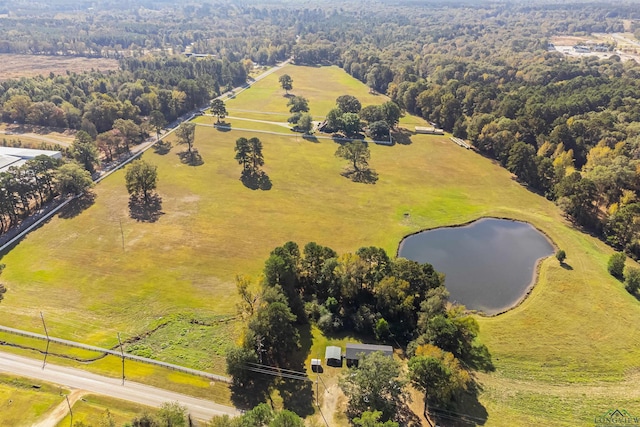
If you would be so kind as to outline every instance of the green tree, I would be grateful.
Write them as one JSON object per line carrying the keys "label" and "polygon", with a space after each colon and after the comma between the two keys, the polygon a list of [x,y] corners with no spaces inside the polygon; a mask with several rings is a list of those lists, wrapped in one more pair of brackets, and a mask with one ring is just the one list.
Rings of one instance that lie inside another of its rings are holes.
{"label": "green tree", "polygon": [[95,168],[99,163],[99,154],[97,146],[89,134],[83,131],[78,131],[71,147],[71,152],[75,160],[91,173],[95,172]]}
{"label": "green tree", "polygon": [[630,294],[635,295],[640,288],[640,269],[631,267],[627,267],[624,272],[625,280],[625,287]]}
{"label": "green tree", "polygon": [[314,125],[313,124],[312,116],[307,113],[303,113],[305,114],[302,114],[297,122],[296,129],[306,135],[310,134],[312,130]]}
{"label": "green tree", "polygon": [[177,402],[164,402],[161,406],[157,414],[157,417],[160,422],[160,425],[164,427],[187,427],[187,408],[181,405]]}
{"label": "green tree", "polygon": [[388,101],[381,105],[381,109],[384,116],[384,119],[387,123],[390,128],[395,128],[399,122],[399,121],[402,116],[402,112],[399,106],[395,102],[391,101]]}
{"label": "green tree", "polygon": [[125,175],[126,187],[129,194],[136,197],[142,196],[145,202],[149,202],[149,195],[156,189],[157,183],[157,166],[152,165],[141,159],[138,159],[133,162],[127,167]]}
{"label": "green tree", "polygon": [[258,356],[254,350],[242,347],[233,347],[226,352],[226,372],[231,376],[233,384],[240,387],[244,387],[250,383],[255,379],[255,374],[252,372],[246,369],[247,364],[252,363],[258,363]]}
{"label": "green tree", "polygon": [[281,364],[286,363],[291,353],[299,349],[300,345],[300,336],[295,324],[297,317],[292,312],[287,304],[280,302],[267,303],[260,307],[255,317],[251,319],[248,326],[252,336],[262,344],[262,349],[270,362]]}
{"label": "green tree", "polygon": [[338,108],[334,108],[328,112],[325,118],[328,131],[335,132],[343,128],[342,121],[342,111]]}
{"label": "green tree", "polygon": [[405,380],[401,379],[401,372],[399,363],[380,352],[374,352],[361,358],[357,367],[350,368],[347,373],[340,378],[340,385],[348,399],[348,412],[351,417],[357,417],[368,411],[382,411],[382,420],[387,420],[397,413],[397,409],[405,396],[404,388]]}
{"label": "green tree", "polygon": [[295,96],[290,98],[287,104],[288,107],[290,107],[289,111],[292,113],[301,112],[309,112],[309,103],[307,99],[301,96]]}
{"label": "green tree", "polygon": [[235,153],[236,151],[235,159],[239,164],[243,166],[243,171],[250,170],[251,162],[250,163],[251,148],[247,139],[243,137],[241,137],[236,140]]}
{"label": "green tree", "polygon": [[381,106],[375,105],[370,105],[365,107],[360,110],[359,115],[361,119],[369,124],[380,121],[385,121],[385,114]]}
{"label": "green tree", "polygon": [[277,414],[269,424],[269,427],[304,427],[304,423],[302,419],[298,415],[293,412],[286,410],[282,410]]}
{"label": "green tree", "polygon": [[561,249],[557,251],[555,255],[556,258],[562,266],[563,263],[566,258],[566,252],[563,250]]}
{"label": "green tree", "polygon": [[292,89],[293,85],[293,79],[287,74],[283,74],[283,75],[279,77],[279,82],[281,86],[286,92],[288,95],[288,91]]}
{"label": "green tree", "polygon": [[113,128],[119,131],[122,139],[125,145],[124,150],[129,153],[130,150],[130,145],[139,142],[141,134],[140,128],[133,120],[129,119],[118,119],[113,122]]}
{"label": "green tree", "polygon": [[626,255],[621,252],[616,252],[609,257],[607,268],[609,273],[615,277],[621,279],[623,278],[624,269],[625,267]]}
{"label": "green tree", "polygon": [[428,345],[418,347],[416,351],[416,355],[410,359],[408,364],[409,372],[409,379],[414,386],[425,394],[424,404],[425,402],[424,411],[426,415],[428,402],[438,406],[446,406],[454,396],[467,389],[471,381],[469,374],[461,366],[459,362],[451,353],[445,352],[436,347]]}
{"label": "green tree", "polygon": [[353,419],[352,421],[354,425],[362,427],[399,427],[399,423],[390,420],[385,422],[380,421],[381,415],[382,417],[382,412],[378,411],[367,411],[363,412],[361,416]]}
{"label": "green tree", "polygon": [[108,131],[97,135],[96,140],[96,144],[98,149],[103,152],[108,162],[112,161],[115,154],[117,153],[121,138],[116,135],[113,131]]}
{"label": "green tree", "polygon": [[507,162],[507,169],[514,174],[523,182],[530,185],[535,185],[537,181],[537,166],[535,160],[536,155],[534,147],[523,142],[517,142],[510,148],[509,155]]}
{"label": "green tree", "polygon": [[347,137],[355,137],[361,132],[362,128],[361,124],[360,119],[357,113],[348,112],[341,115],[341,128],[344,132]]}
{"label": "green tree", "polygon": [[152,110],[149,117],[149,122],[156,132],[157,140],[160,140],[159,136],[160,132],[166,124],[166,119],[164,115],[161,111],[157,110]]}
{"label": "green tree", "polygon": [[339,146],[335,154],[338,157],[348,160],[353,168],[354,172],[364,171],[368,169],[368,162],[370,158],[370,152],[366,144],[359,140],[348,142]]}
{"label": "green tree", "polygon": [[70,162],[58,168],[54,176],[57,190],[60,194],[67,195],[71,194],[78,195],[82,193],[91,187],[93,183],[90,173],[75,162]]}
{"label": "green tree", "polygon": [[389,126],[386,121],[377,121],[370,124],[368,130],[369,128],[369,133],[374,140],[378,141],[387,140],[389,139],[390,131]]}
{"label": "green tree", "polygon": [[192,148],[194,143],[195,137],[195,132],[196,124],[191,122],[183,122],[176,131],[176,135],[178,139],[179,144],[187,145],[187,152],[190,158],[193,159],[193,153]]}
{"label": "green tree", "polygon": [[249,161],[251,165],[252,171],[257,172],[264,164],[264,157],[262,152],[263,144],[257,137],[253,137],[248,140],[249,150]]}
{"label": "green tree", "polygon": [[225,118],[227,116],[228,112],[227,112],[225,104],[223,100],[216,98],[211,101],[211,111],[213,115],[217,116],[217,123],[220,123],[220,120]]}
{"label": "green tree", "polygon": [[352,113],[356,114],[359,113],[362,108],[360,101],[355,97],[351,95],[343,95],[336,98],[337,107],[344,113]]}
{"label": "green tree", "polygon": [[5,112],[9,113],[9,116],[12,120],[22,124],[25,123],[27,116],[29,113],[32,102],[28,95],[14,95],[6,101],[3,108]]}

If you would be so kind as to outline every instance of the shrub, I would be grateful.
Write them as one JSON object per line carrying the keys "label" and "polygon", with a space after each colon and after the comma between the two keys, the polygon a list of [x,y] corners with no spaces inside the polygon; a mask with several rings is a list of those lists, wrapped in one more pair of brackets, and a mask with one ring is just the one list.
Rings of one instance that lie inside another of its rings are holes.
{"label": "shrub", "polygon": [[623,277],[624,267],[626,259],[626,254],[619,252],[612,254],[609,259],[607,268],[610,274],[617,278],[622,279]]}
{"label": "shrub", "polygon": [[563,263],[566,258],[566,252],[563,250],[561,249],[557,251],[555,255],[556,259],[558,260],[560,264],[564,264]]}
{"label": "shrub", "polygon": [[629,293],[635,295],[640,287],[640,269],[631,267],[625,269],[625,287]]}

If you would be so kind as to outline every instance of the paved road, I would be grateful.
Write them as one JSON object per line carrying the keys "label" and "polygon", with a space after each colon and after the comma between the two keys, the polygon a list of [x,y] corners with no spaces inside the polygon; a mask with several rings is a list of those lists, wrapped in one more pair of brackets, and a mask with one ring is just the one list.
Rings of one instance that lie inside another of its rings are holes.
{"label": "paved road", "polygon": [[241,414],[237,409],[205,400],[129,381],[122,385],[121,380],[102,376],[78,369],[48,364],[43,371],[41,361],[7,353],[0,352],[0,372],[34,378],[68,387],[84,390],[94,393],[154,407],[159,407],[166,402],[178,402],[187,408],[192,417],[203,420],[208,420],[216,415],[228,414],[233,416]]}

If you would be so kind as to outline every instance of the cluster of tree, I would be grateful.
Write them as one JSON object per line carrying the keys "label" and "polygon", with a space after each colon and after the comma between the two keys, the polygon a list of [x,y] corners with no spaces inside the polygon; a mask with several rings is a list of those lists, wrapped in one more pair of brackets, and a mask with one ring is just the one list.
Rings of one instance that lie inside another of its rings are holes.
{"label": "cluster of tree", "polygon": [[[370,339],[406,346],[408,354],[438,359],[446,366],[445,373],[449,373],[461,366],[483,368],[490,367],[487,348],[474,342],[478,332],[478,323],[459,306],[453,306],[447,302],[448,294],[444,286],[444,277],[428,264],[422,264],[402,258],[391,259],[382,248],[364,247],[355,252],[339,255],[330,248],[310,242],[301,251],[296,243],[289,242],[274,249],[265,263],[260,293],[251,292],[252,283],[248,278],[237,277],[237,285],[241,300],[239,310],[248,322],[241,347],[230,350],[227,355],[227,369],[237,387],[247,388],[256,380],[257,375],[248,368],[256,363],[288,368],[292,356],[300,347],[299,326],[312,321],[327,334],[351,331]],[[346,384],[345,391],[357,407],[352,413],[354,417],[369,409],[382,411],[386,420],[393,412],[392,407],[386,405],[388,395],[377,390],[374,396],[364,399]],[[456,394],[452,392],[438,394],[441,404],[445,403]],[[380,375],[363,375],[363,380],[377,382]],[[402,394],[402,386],[398,383],[398,397]],[[354,376],[348,375],[346,382],[351,382]],[[442,353],[436,352],[431,346],[437,347]],[[371,402],[381,402],[378,407]]]}
{"label": "cluster of tree", "polygon": [[80,194],[93,184],[90,174],[81,166],[74,162],[64,163],[60,160],[44,155],[40,155],[19,167],[10,167],[7,172],[0,173],[0,235],[13,226],[18,224],[23,218],[28,217],[57,195]]}
{"label": "cluster of tree", "polygon": [[307,135],[310,134],[313,129],[313,119],[309,112],[309,101],[305,98],[301,96],[294,96],[289,98],[287,105],[292,115],[288,118],[288,122],[294,125],[294,131],[302,132]]}
{"label": "cluster of tree", "polygon": [[259,138],[253,137],[249,139],[242,137],[237,139],[235,149],[236,154],[235,158],[239,164],[243,167],[241,175],[241,180],[248,188],[253,188],[270,189],[270,181],[267,175],[261,168],[264,164],[264,157],[262,151],[263,145]]}
{"label": "cluster of tree", "polygon": [[625,267],[626,255],[621,252],[617,252],[609,257],[607,268],[610,274],[620,280],[624,280],[625,287],[628,292],[640,299],[640,269],[629,266]]}
{"label": "cluster of tree", "polygon": [[[246,70],[240,62],[221,61],[213,58],[187,59],[176,57],[122,58],[120,71],[103,73],[95,71],[80,74],[72,73],[61,76],[37,77],[3,81],[0,85],[0,98],[2,119],[7,122],[86,130],[93,137],[115,128],[118,120],[129,120],[140,126],[148,116],[162,114],[162,120],[155,120],[162,127],[165,121],[172,121],[185,113],[209,103],[210,98],[219,93],[221,87],[231,87],[245,83],[247,78]],[[139,134],[144,135],[144,127]]]}
{"label": "cluster of tree", "polygon": [[351,138],[357,137],[364,128],[374,140],[385,140],[390,138],[390,130],[396,127],[402,115],[400,107],[394,101],[388,101],[380,105],[370,105],[363,108],[359,100],[355,97],[351,95],[342,95],[336,99],[336,107],[328,112],[322,130],[326,132],[343,132],[346,137]]}
{"label": "cluster of tree", "polygon": [[472,386],[473,382],[470,373],[453,354],[433,345],[426,344],[416,347],[408,362],[408,370],[404,373],[398,361],[379,352],[373,353],[362,357],[357,365],[349,369],[340,379],[340,385],[348,399],[347,413],[356,425],[363,425],[361,420],[374,418],[382,427],[397,425],[392,419],[399,420],[402,406],[409,400],[405,386],[409,382],[424,394],[424,412],[426,416],[429,406],[439,409],[447,408],[453,400],[457,399]]}

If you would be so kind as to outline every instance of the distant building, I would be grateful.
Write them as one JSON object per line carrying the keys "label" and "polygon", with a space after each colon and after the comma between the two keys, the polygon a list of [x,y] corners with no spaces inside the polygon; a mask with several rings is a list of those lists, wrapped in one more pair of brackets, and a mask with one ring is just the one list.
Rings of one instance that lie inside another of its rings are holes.
{"label": "distant building", "polygon": [[589,47],[582,45],[577,45],[573,47],[574,51],[578,53],[590,53],[591,51]]}
{"label": "distant building", "polygon": [[9,147],[0,147],[0,172],[7,172],[10,167],[19,167],[26,163],[26,161],[34,158],[40,155],[46,155],[53,158],[58,159],[62,158],[62,154],[58,151],[40,150],[23,148]]}
{"label": "distant building", "polygon": [[386,345],[374,345],[366,344],[346,343],[346,356],[347,366],[352,366],[357,364],[360,358],[364,355],[368,355],[375,352],[382,352],[385,356],[389,357],[393,357],[393,347]]}

